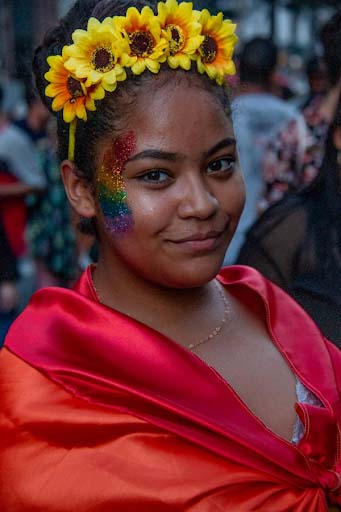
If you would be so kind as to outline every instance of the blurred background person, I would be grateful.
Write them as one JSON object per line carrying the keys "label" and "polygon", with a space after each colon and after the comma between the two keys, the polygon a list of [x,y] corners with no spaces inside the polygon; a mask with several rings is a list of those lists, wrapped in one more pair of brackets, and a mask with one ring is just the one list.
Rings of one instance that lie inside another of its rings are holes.
{"label": "blurred background person", "polygon": [[247,194],[245,208],[235,235],[225,259],[225,263],[233,263],[242,244],[247,230],[253,223],[257,216],[257,207],[264,189],[262,166],[265,148],[274,134],[290,121],[294,120],[304,128],[304,122],[296,108],[272,93],[274,75],[276,71],[278,52],[276,45],[270,40],[266,38],[257,37],[245,44],[239,57],[240,89],[240,94],[233,102],[232,107],[234,127],[237,141],[239,159],[245,182]]}
{"label": "blurred background person", "polygon": [[0,86],[0,210],[5,229],[14,253],[18,257],[24,256],[26,249],[24,233],[27,216],[26,198],[29,194],[40,193],[44,190],[46,183],[43,171],[39,164],[39,159],[38,154],[34,145],[26,133],[15,125],[8,117],[6,113],[2,108],[3,93]]}
{"label": "blurred background person", "polygon": [[248,232],[246,242],[242,248],[238,258],[238,263],[252,266],[288,292],[301,304],[320,327],[325,336],[341,348],[341,102],[339,101],[335,118],[329,130],[323,163],[320,171],[311,185],[302,190],[292,194],[288,194],[279,202],[268,209]]}
{"label": "blurred background person", "polygon": [[46,179],[39,161],[39,155],[33,142],[26,132],[17,126],[9,118],[3,107],[3,92],[0,87],[0,217],[4,227],[9,245],[17,260],[18,266],[20,295],[21,305],[24,306],[34,289],[34,269],[25,237],[28,218],[28,209],[27,205],[28,197],[42,194],[46,186]]}
{"label": "blurred background person", "polygon": [[35,288],[39,289],[46,286],[70,286],[77,277],[80,270],[78,260],[75,231],[76,231],[76,221],[74,221],[60,176],[60,164],[50,137],[48,142],[40,153],[41,163],[46,178],[47,184],[45,193],[31,198],[30,205],[30,213],[27,227],[26,236],[31,254],[35,262],[36,274]]}
{"label": "blurred background person", "polygon": [[47,140],[48,134],[47,130],[50,117],[48,110],[42,102],[35,92],[35,88],[33,84],[26,87],[25,97],[26,103],[26,115],[15,121],[15,125],[22,129],[36,146],[39,150],[39,144],[43,144]]}
{"label": "blurred background person", "polygon": [[17,313],[18,300],[19,300],[16,284],[17,277],[18,277],[15,257],[8,242],[5,229],[0,219],[0,347],[2,346],[4,339],[9,327],[14,319]]}
{"label": "blurred background person", "polygon": [[278,49],[277,62],[275,71],[272,76],[271,83],[271,88],[270,92],[276,96],[284,100],[291,100],[295,98],[296,92],[295,85],[293,81],[293,74],[289,62],[289,56],[288,52],[283,49]]}
{"label": "blurred background person", "polygon": [[0,86],[0,159],[8,164],[8,172],[12,177],[17,186],[7,187],[2,183],[1,197],[20,196],[24,196],[32,192],[38,192],[43,191],[46,183],[44,175],[39,165],[39,161],[37,153],[33,144],[28,135],[11,121],[3,107],[3,91]]}
{"label": "blurred background person", "polygon": [[303,105],[302,113],[306,124],[307,129],[304,133],[297,121],[290,121],[282,130],[272,137],[265,152],[262,164],[264,185],[263,196],[259,203],[259,212],[263,211],[272,204],[280,200],[284,194],[292,192],[310,184],[319,171],[323,158],[326,139],[329,127],[334,115],[340,91],[341,61],[341,11],[339,11],[326,23],[322,29],[320,36],[324,52],[323,60],[325,64],[328,81],[328,85],[326,90],[322,61],[317,65],[321,68],[318,72],[316,62],[312,62],[309,68],[310,97]]}
{"label": "blurred background person", "polygon": [[329,88],[328,71],[326,63],[323,57],[317,55],[310,58],[307,62],[305,69],[306,76],[309,89],[305,97],[300,99],[300,107],[303,111],[313,102],[318,98],[325,96]]}
{"label": "blurred background person", "polygon": [[35,147],[39,160],[39,165],[43,172],[46,183],[44,194],[31,194],[27,199],[29,211],[26,233],[26,239],[28,243],[29,251],[34,261],[36,274],[35,287],[37,289],[47,286],[68,286],[78,277],[78,266],[76,249],[75,230],[70,209],[60,175],[60,163],[55,150],[56,127],[54,120],[36,93],[33,85],[26,90],[27,112],[26,117],[16,123],[30,138]]}

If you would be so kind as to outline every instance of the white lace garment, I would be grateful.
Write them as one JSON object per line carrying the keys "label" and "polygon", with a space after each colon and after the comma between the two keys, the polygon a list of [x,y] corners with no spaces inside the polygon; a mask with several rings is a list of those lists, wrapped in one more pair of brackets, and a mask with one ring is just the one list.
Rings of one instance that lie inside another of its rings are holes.
{"label": "white lace garment", "polygon": [[[319,407],[324,407],[322,403],[318,397],[317,397],[309,390],[296,378],[296,389],[297,401],[301,403],[318,406]],[[304,427],[299,417],[297,417],[293,432],[292,440],[293,444],[297,444],[303,438],[304,434]]]}

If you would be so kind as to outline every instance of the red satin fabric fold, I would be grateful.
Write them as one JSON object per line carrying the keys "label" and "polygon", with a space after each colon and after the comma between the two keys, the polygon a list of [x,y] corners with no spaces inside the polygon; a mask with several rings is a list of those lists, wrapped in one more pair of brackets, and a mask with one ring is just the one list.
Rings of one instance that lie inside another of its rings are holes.
{"label": "red satin fabric fold", "polygon": [[[1,468],[0,504],[5,499],[9,510],[55,510],[134,511],[138,510],[239,511],[327,511],[326,499],[341,505],[339,437],[341,418],[339,379],[341,371],[341,354],[327,344],[314,324],[290,298],[251,269],[244,267],[231,267],[220,272],[219,279],[234,294],[265,317],[274,341],[300,380],[322,400],[324,408],[298,405],[297,409],[306,427],[306,435],[297,447],[273,434],[247,408],[232,389],[205,364],[175,343],[152,329],[96,302],[89,269],[82,277],[75,290],[47,289],[36,293],[29,306],[13,326],[0,357],[0,398],[4,406],[0,426]],[[33,479],[31,496],[20,477],[25,460],[35,460],[36,473]],[[7,491],[3,475],[9,472],[21,491]],[[69,509],[56,491],[65,486],[73,501]],[[37,491],[46,484],[51,489],[45,498],[37,497]],[[26,403],[22,395],[23,390],[29,390],[34,405]],[[21,499],[34,504],[20,509]],[[13,386],[19,375],[20,386]]]}

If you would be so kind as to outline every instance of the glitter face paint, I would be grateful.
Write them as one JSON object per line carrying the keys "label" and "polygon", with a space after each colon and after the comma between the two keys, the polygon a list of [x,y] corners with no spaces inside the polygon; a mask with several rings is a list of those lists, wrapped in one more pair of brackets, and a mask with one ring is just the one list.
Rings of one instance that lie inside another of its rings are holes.
{"label": "glitter face paint", "polygon": [[127,196],[124,181],[122,175],[125,163],[136,147],[136,140],[133,131],[128,133],[115,139],[111,148],[106,151],[104,156],[102,165],[97,175],[98,198],[99,204],[103,214],[106,229],[112,233],[119,234],[125,233],[131,230],[133,226],[133,222],[132,213],[126,201]]}

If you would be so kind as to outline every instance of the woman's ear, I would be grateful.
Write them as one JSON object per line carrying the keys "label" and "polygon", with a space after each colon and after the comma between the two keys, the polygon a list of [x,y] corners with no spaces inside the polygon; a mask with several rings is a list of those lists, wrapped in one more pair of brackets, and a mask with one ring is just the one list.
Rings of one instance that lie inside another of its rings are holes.
{"label": "woman's ear", "polygon": [[61,172],[62,178],[68,199],[73,209],[82,217],[91,218],[96,216],[95,200],[89,184],[77,174],[76,167],[74,163],[68,160],[64,160],[61,165]]}

